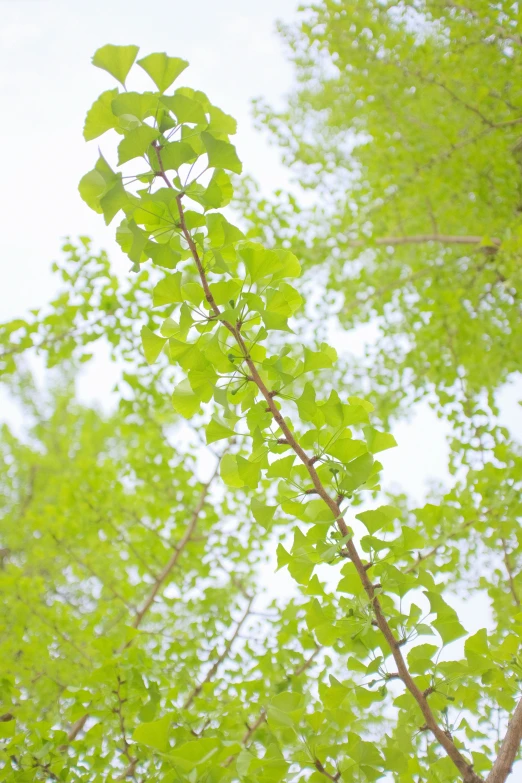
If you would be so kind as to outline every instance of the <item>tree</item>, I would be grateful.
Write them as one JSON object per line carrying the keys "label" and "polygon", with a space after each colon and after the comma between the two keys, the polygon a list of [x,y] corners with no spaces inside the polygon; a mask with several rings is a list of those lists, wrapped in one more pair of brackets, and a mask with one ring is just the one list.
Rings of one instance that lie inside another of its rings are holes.
{"label": "tree", "polygon": [[[3,431],[4,461],[1,590],[6,602],[2,658],[9,662],[3,682],[6,704],[0,728],[5,740],[1,773],[3,780],[277,781],[282,780],[431,780],[499,783],[508,777],[522,737],[519,648],[520,616],[505,613],[506,594],[518,604],[517,579],[506,550],[507,578],[499,573],[489,585],[499,604],[496,628],[468,636],[446,594],[461,564],[459,543],[472,526],[464,516],[493,470],[515,489],[522,460],[511,444],[503,443],[504,467],[489,463],[468,474],[466,487],[453,489],[440,508],[430,505],[413,513],[379,499],[380,452],[396,445],[393,437],[374,424],[372,404],[342,383],[335,371],[336,353],[328,344],[293,336],[305,303],[299,285],[300,263],[289,249],[268,248],[249,238],[222,213],[234,194],[229,173],[241,174],[241,165],[230,139],[236,123],[198,91],[170,87],[188,64],[164,54],[152,54],[136,61],[158,88],[153,92],[130,92],[125,84],[138,55],[138,47],[106,45],[92,59],[124,87],[105,91],[87,113],[84,135],[89,141],[113,130],[119,136],[117,172],[103,155],[79,184],[82,198],[109,223],[124,213],[115,235],[132,264],[131,283],[114,280],[105,256],[92,254],[88,241],[67,247],[61,274],[65,288],[48,311],[6,324],[3,335],[5,375],[34,421],[26,437]],[[119,408],[111,417],[76,405],[68,393],[58,390],[40,406],[20,361],[32,345],[50,363],[87,360],[91,344],[106,335],[122,371]],[[277,561],[296,580],[295,596],[263,606],[260,566],[278,542]],[[211,479],[199,487],[194,448],[179,439],[180,416],[190,422],[195,437],[204,433],[207,445],[220,444]],[[487,547],[492,513],[481,509],[473,523]],[[514,520],[496,519],[499,528],[514,536]],[[467,635],[463,650],[445,647]],[[490,505],[500,515],[505,494]]]}

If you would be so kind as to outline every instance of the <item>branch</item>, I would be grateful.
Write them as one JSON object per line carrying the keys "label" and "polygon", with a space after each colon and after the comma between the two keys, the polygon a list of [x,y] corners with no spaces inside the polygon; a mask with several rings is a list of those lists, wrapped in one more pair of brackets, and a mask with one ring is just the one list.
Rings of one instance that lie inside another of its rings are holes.
{"label": "branch", "polygon": [[522,698],[518,704],[509,723],[504,739],[501,745],[499,753],[487,778],[485,783],[504,783],[512,771],[512,766],[515,760],[522,741]]}
{"label": "branch", "polygon": [[[67,737],[68,743],[74,741],[85,725],[89,716],[88,714],[85,714],[74,723],[71,727],[68,733]],[[66,749],[67,745],[65,745],[60,748],[62,749]]]}
{"label": "branch", "polygon": [[[265,707],[262,707],[258,716],[252,725],[248,725],[246,733],[242,736],[241,745],[246,748],[253,735],[257,730],[267,719],[267,712]],[[322,649],[321,645],[317,645],[312,655],[297,668],[290,677],[297,677],[304,673],[311,665],[316,656]],[[233,762],[237,755],[238,754],[230,755],[223,764],[224,767],[228,767]]]}
{"label": "branch", "polygon": [[[136,614],[132,623],[132,627],[137,629],[141,624],[146,614],[149,610],[162,586],[169,575],[176,565],[182,552],[189,542],[196,528],[200,514],[205,504],[211,483],[217,477],[220,461],[219,459],[214,472],[208,482],[204,485],[198,502],[192,514],[190,521],[182,538],[177,544],[171,557],[158,576],[150,592],[143,605]],[[130,640],[125,646],[129,646]]]}
{"label": "branch", "polygon": [[314,765],[317,771],[332,781],[336,783],[339,781],[341,773],[339,771],[334,775],[328,772],[320,761],[316,758]]}
{"label": "branch", "polygon": [[294,672],[290,677],[297,677],[306,671],[310,667],[313,662],[315,658],[322,649],[321,645],[317,645],[314,651],[311,656],[300,665]]}
{"label": "branch", "polygon": [[64,539],[61,539],[52,532],[50,534],[58,546],[63,548],[69,554],[72,559],[76,562],[96,579],[100,582],[102,586],[111,592],[113,596],[125,606],[127,610],[134,611],[134,607],[128,603],[126,599],[114,588],[113,583],[105,580],[100,576],[98,572],[94,570],[90,564],[81,558],[66,544]]}
{"label": "branch", "polygon": [[117,706],[113,710],[118,716],[123,745],[123,753],[128,761],[128,766],[123,775],[126,777],[133,775],[138,761],[137,757],[132,756],[129,750],[129,744],[127,740],[124,716],[123,713],[123,705],[127,699],[122,699],[121,688],[123,682],[118,675],[118,684],[117,689],[113,692],[116,696],[118,701]]}
{"label": "branch", "polygon": [[[132,628],[138,628],[152,605],[155,598],[168,576],[176,565],[181,553],[189,542],[194,532],[201,512],[204,506],[209,490],[211,484],[217,476],[221,457],[217,464],[214,472],[208,481],[203,487],[198,503],[192,514],[190,521],[183,536],[176,546],[173,554],[157,578],[149,595],[145,601],[141,609],[136,612],[132,624]],[[76,738],[83,728],[89,716],[87,713],[75,722],[68,733],[68,744]],[[132,644],[133,639],[131,639],[121,647],[119,652],[122,652]],[[127,777],[128,770],[126,770],[122,777]],[[65,745],[60,749],[64,750],[68,747]]]}
{"label": "branch", "polygon": [[[351,247],[364,247],[373,243],[377,245],[394,245],[421,244],[429,242],[435,242],[445,244],[479,245],[483,240],[483,237],[476,235],[449,235],[434,233],[429,234],[424,234],[404,236],[388,236],[365,240],[348,240],[347,244]],[[500,238],[493,238],[489,240],[491,244],[483,245],[483,247],[496,252],[501,244]],[[510,124],[513,124],[518,121],[514,121]]]}
{"label": "branch", "polygon": [[400,643],[395,637],[382,610],[381,604],[354,543],[337,501],[328,494],[311,460],[297,440],[293,432],[287,424],[259,373],[257,367],[250,356],[239,327],[235,327],[221,317],[221,312],[211,293],[204,269],[195,244],[186,225],[182,203],[182,193],[176,197],[180,214],[180,225],[196,265],[207,301],[215,314],[234,337],[242,354],[244,360],[254,381],[265,400],[269,410],[290,446],[306,468],[315,489],[331,511],[342,536],[348,539],[346,547],[350,558],[354,565],[374,612],[379,629],[385,638],[395,662],[401,679],[417,703],[425,719],[426,724],[448,755],[466,783],[482,783],[482,779],[473,770],[472,766],[460,752],[452,740],[438,724],[425,696],[416,684],[409,671],[400,649]]}
{"label": "branch", "polygon": [[[481,25],[488,20],[483,19],[476,11],[469,7],[453,1],[451,0],[444,0],[443,5],[448,5],[453,8],[464,12],[468,14],[478,21]],[[500,25],[493,25],[500,39],[509,40],[520,46],[522,45],[522,38],[516,34],[511,34],[505,30],[505,28]],[[481,36],[485,35],[484,32],[481,28]]]}
{"label": "branch", "polygon": [[449,541],[457,537],[469,527],[475,524],[475,520],[470,520],[455,531],[446,536],[446,537],[431,549],[424,554],[418,553],[416,562],[403,571],[406,574],[416,571],[420,563],[432,557]]}
{"label": "branch", "polygon": [[187,709],[199,694],[206,683],[210,681],[223,661],[228,655],[234,642],[238,635],[242,626],[249,615],[254,598],[250,598],[246,608],[242,616],[238,622],[234,631],[231,637],[227,642],[223,651],[210,669],[202,682],[193,689],[183,704],[183,709]]}

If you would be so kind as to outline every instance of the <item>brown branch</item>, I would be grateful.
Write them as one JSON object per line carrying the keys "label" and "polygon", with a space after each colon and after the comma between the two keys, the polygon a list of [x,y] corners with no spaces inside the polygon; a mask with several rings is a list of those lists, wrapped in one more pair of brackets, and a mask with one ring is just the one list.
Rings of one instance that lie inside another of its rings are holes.
{"label": "brown branch", "polygon": [[420,563],[434,556],[449,541],[456,538],[464,531],[475,523],[475,520],[471,520],[464,524],[457,530],[449,534],[441,541],[431,549],[424,553],[418,553],[416,562],[403,571],[406,574],[416,571]]}
{"label": "brown branch", "polygon": [[[75,740],[79,733],[81,732],[85,725],[89,716],[88,714],[85,714],[74,723],[71,727],[68,732],[67,739],[69,743]],[[67,745],[65,745],[60,748],[62,749],[66,749]]]}
{"label": "brown branch", "polygon": [[109,590],[116,599],[122,602],[126,609],[134,612],[136,608],[129,604],[126,600],[114,587],[112,582],[106,581],[94,570],[90,564],[79,556],[66,544],[65,540],[60,538],[51,532],[50,534],[58,546],[62,547],[72,558],[76,562],[96,579],[99,581],[103,588]]}
{"label": "brown branch", "polygon": [[[168,576],[175,566],[182,552],[191,539],[207,497],[209,489],[211,484],[218,474],[220,458],[214,472],[206,484],[204,484],[197,506],[194,510],[184,535],[176,546],[173,554],[157,578],[149,595],[140,610],[137,611],[132,622],[132,627],[137,629],[140,625],[153,603],[155,598]],[[68,733],[68,743],[72,742],[82,730],[89,716],[86,714],[74,723]],[[119,649],[121,652],[132,644],[133,639],[131,639]],[[128,777],[127,770],[122,777]],[[66,744],[61,749],[66,749]]]}
{"label": "brown branch", "polygon": [[518,753],[522,739],[522,698],[516,708],[509,723],[505,736],[496,759],[490,772],[485,783],[504,783],[512,771],[512,767]]}
{"label": "brown branch", "polygon": [[[483,241],[483,237],[478,235],[449,235],[434,233],[423,234],[404,236],[390,236],[364,239],[354,240],[348,240],[347,245],[351,247],[360,247],[371,246],[372,243],[379,246],[417,244],[423,244],[429,242],[435,242],[445,244],[478,245]],[[497,250],[501,243],[500,238],[490,238],[490,244],[483,246],[488,248]]]}
{"label": "brown branch", "polygon": [[339,772],[333,775],[327,771],[323,765],[319,760],[320,759],[315,759],[314,765],[317,771],[332,781],[336,783],[339,781],[341,773]]}
{"label": "brown branch", "polygon": [[[454,0],[443,0],[443,7],[446,5],[458,10],[462,11],[470,15],[480,23],[481,27],[480,31],[481,39],[483,39],[484,33],[482,26],[485,22],[490,21],[486,18],[485,20],[476,11],[469,7],[453,1]],[[499,37],[504,40],[509,40],[520,46],[522,45],[522,38],[518,35],[507,32],[505,28],[500,25],[495,24],[494,27]]]}
{"label": "brown branch", "polygon": [[[465,783],[481,783],[482,779],[474,772],[472,766],[460,752],[453,741],[438,724],[425,696],[416,684],[408,669],[400,648],[400,643],[395,637],[383,612],[380,602],[351,536],[349,528],[335,499],[329,495],[308,455],[301,446],[279,410],[250,355],[240,331],[225,320],[220,318],[223,324],[234,337],[241,351],[244,360],[275,421],[289,444],[306,468],[318,495],[322,498],[330,510],[342,536],[348,539],[346,547],[350,558],[354,565],[364,589],[372,606],[378,626],[388,645],[395,662],[402,681],[417,703],[429,728],[460,773]],[[195,244],[186,225],[182,203],[182,194],[178,194],[177,200],[180,217],[180,226],[196,265],[207,301],[217,317],[222,315],[211,293],[204,269]]]}
{"label": "brown branch", "polygon": [[[157,577],[151,590],[143,605],[136,614],[132,623],[132,627],[137,629],[140,625],[153,603],[155,598],[169,575],[176,565],[181,554],[189,542],[196,528],[200,514],[205,504],[211,483],[217,475],[220,463],[218,462],[216,468],[208,482],[204,485],[198,502],[193,512],[189,523],[182,538],[177,544],[171,557]],[[126,645],[129,646],[130,640]]]}
{"label": "brown branch", "polygon": [[[247,730],[241,740],[241,745],[246,748],[253,735],[257,730],[267,719],[267,712],[265,707],[263,707],[253,724],[247,726]],[[289,677],[297,677],[304,673],[312,664],[315,658],[322,649],[321,645],[317,645],[312,655],[299,666]],[[237,753],[228,757],[223,766],[227,767],[233,762],[237,755]]]}
{"label": "brown branch", "polygon": [[304,661],[293,673],[290,677],[297,677],[304,673],[312,664],[314,660],[319,653],[322,649],[321,645],[317,645],[314,651],[309,658]]}
{"label": "brown branch", "polygon": [[138,758],[134,758],[129,764],[125,770],[115,779],[117,780],[124,780],[128,777],[133,777],[139,760]]}
{"label": "brown branch", "polygon": [[187,709],[199,694],[204,686],[210,681],[217,671],[220,665],[230,652],[231,648],[239,633],[242,626],[249,615],[254,598],[251,597],[244,612],[237,624],[233,634],[227,642],[223,651],[209,670],[207,674],[200,684],[196,685],[183,704],[183,709]]}
{"label": "brown branch", "polygon": [[159,172],[153,172],[160,175],[167,185],[170,189],[174,189],[168,178],[165,171],[162,161],[160,152],[162,148],[160,144],[156,140],[152,144],[156,152],[157,160],[158,160]]}
{"label": "brown branch", "polygon": [[118,684],[117,689],[112,692],[116,695],[118,702],[117,707],[112,710],[118,715],[120,728],[123,744],[123,753],[128,761],[128,768],[123,772],[124,778],[133,775],[138,761],[136,757],[132,756],[129,750],[129,744],[126,735],[125,723],[123,713],[123,705],[127,699],[122,699],[121,688],[123,682],[118,675]]}

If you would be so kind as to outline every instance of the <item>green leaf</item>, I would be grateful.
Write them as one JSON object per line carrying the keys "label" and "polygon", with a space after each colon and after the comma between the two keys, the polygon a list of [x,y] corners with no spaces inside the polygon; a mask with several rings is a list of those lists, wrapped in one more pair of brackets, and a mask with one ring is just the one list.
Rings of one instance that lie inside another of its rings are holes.
{"label": "green leaf", "polygon": [[173,274],[165,276],[153,289],[153,306],[156,307],[165,305],[178,303],[184,301],[181,291],[181,282],[182,276],[181,271]]}
{"label": "green leaf", "polygon": [[263,528],[268,529],[270,526],[277,508],[276,506],[271,506],[257,498],[253,498],[250,505],[251,511],[255,519]]}
{"label": "green leaf", "polygon": [[124,219],[120,225],[116,233],[116,239],[131,260],[137,265],[143,260],[142,256],[147,243],[147,234],[137,227],[134,221]]}
{"label": "green leaf", "polygon": [[172,397],[172,401],[174,409],[185,418],[190,418],[200,411],[201,400],[199,395],[194,392],[188,379],[185,379],[175,387]]}
{"label": "green leaf", "polygon": [[118,88],[113,88],[115,89],[103,92],[93,104],[87,113],[84,125],[83,133],[85,140],[90,141],[102,135],[107,131],[118,127],[118,117],[113,113],[112,106],[114,100],[118,94]]}
{"label": "green leaf", "polygon": [[371,535],[383,529],[387,532],[393,531],[393,521],[400,516],[400,512],[398,508],[390,505],[384,505],[374,510],[363,511],[356,515],[356,518],[360,520],[365,526]]}
{"label": "green leaf", "polygon": [[145,246],[144,251],[148,257],[152,259],[153,263],[158,266],[166,268],[173,269],[181,258],[181,254],[175,251],[167,244],[159,244],[155,242],[148,241]]}
{"label": "green leaf", "polygon": [[165,92],[182,72],[188,67],[189,63],[181,58],[170,57],[165,53],[153,53],[137,61],[137,63],[151,78],[161,92]]}
{"label": "green leaf", "polygon": [[103,213],[100,204],[100,196],[105,192],[107,185],[105,179],[99,171],[93,169],[81,178],[78,188],[81,197],[90,208],[99,213]]}
{"label": "green leaf", "polygon": [[239,280],[232,279],[230,280],[222,281],[210,284],[210,289],[216,303],[218,306],[229,304],[231,300],[235,301],[238,295],[241,290],[242,284]]}
{"label": "green leaf", "polygon": [[0,741],[12,738],[15,736],[16,728],[16,721],[13,717],[13,719],[0,721]]}
{"label": "green leaf", "polygon": [[237,130],[237,122],[233,117],[227,114],[217,107],[212,105],[209,110],[210,116],[210,123],[207,130],[212,133],[231,135],[235,134]]}
{"label": "green leaf", "polygon": [[371,453],[375,454],[393,447],[397,446],[394,436],[388,433],[378,431],[372,427],[365,427],[364,430],[366,440],[368,444],[368,448]]}
{"label": "green leaf", "polygon": [[133,117],[141,122],[148,117],[155,117],[158,108],[159,100],[157,94],[151,93],[124,92],[117,95],[112,102],[112,110],[114,114],[123,119],[126,115]]}
{"label": "green leaf", "polygon": [[232,487],[239,488],[244,486],[244,482],[239,473],[236,455],[229,454],[227,453],[222,457],[220,465],[220,475],[226,485]]}
{"label": "green leaf", "polygon": [[272,699],[268,708],[268,723],[275,728],[282,727],[295,727],[299,722],[304,713],[306,704],[305,697],[301,694],[288,691],[279,694]]}
{"label": "green leaf", "polygon": [[210,444],[225,438],[229,438],[235,435],[233,430],[215,418],[212,418],[206,428],[206,441],[210,446]]}
{"label": "green leaf", "polygon": [[[132,204],[129,195],[123,185],[122,178],[119,173],[100,197],[99,204],[104,216],[105,223],[109,225],[120,210],[124,210]],[[141,235],[134,223],[129,223],[129,229],[134,236]],[[141,244],[139,255],[141,255],[146,239],[144,236]],[[130,259],[134,261],[140,259]]]}
{"label": "green leaf", "polygon": [[289,478],[296,457],[293,453],[292,455],[277,460],[270,464],[267,473],[267,478]]}
{"label": "green leaf", "polygon": [[202,132],[201,137],[208,156],[209,167],[221,168],[235,173],[240,174],[242,170],[242,165],[237,155],[234,145],[224,141],[217,139],[208,132]]}
{"label": "green leaf", "polygon": [[464,647],[466,657],[471,665],[477,657],[489,657],[489,652],[487,630],[485,629],[481,629],[473,635],[467,638]]}
{"label": "green leaf", "polygon": [[363,454],[345,465],[344,468],[345,474],[340,485],[341,489],[346,492],[351,493],[364,484],[372,473],[374,462],[373,457],[369,454]]}
{"label": "green leaf", "polygon": [[364,442],[354,439],[351,437],[340,437],[331,444],[327,446],[327,453],[343,463],[348,463],[366,452],[367,448]]}
{"label": "green leaf", "polygon": [[414,647],[408,654],[408,664],[413,674],[423,674],[428,671],[433,667],[433,658],[439,649],[437,646],[428,644],[422,644]]}
{"label": "green leaf", "polygon": [[191,772],[196,766],[208,763],[217,752],[219,748],[220,742],[217,738],[207,738],[203,738],[185,743],[178,746],[168,755],[176,766],[187,772]]}
{"label": "green leaf", "polygon": [[[197,160],[197,155],[188,143],[181,141],[175,141],[163,145],[160,152],[162,165],[165,171],[170,170],[178,170],[181,165]],[[156,161],[153,161],[155,167]]]}
{"label": "green leaf", "polygon": [[339,582],[337,586],[338,591],[347,593],[354,596],[363,595],[364,589],[360,577],[352,563],[346,563],[341,570],[343,577]]}
{"label": "green leaf", "polygon": [[172,96],[163,96],[161,100],[175,115],[178,123],[202,124],[207,125],[207,118],[203,107],[200,102],[181,93],[177,92]]}
{"label": "green leaf", "polygon": [[244,458],[240,454],[237,457],[237,467],[239,476],[243,482],[243,484],[253,489],[257,487],[260,479],[261,469],[261,464],[253,462]]}
{"label": "green leaf", "polygon": [[431,611],[437,615],[436,619],[432,624],[439,634],[444,644],[446,644],[459,638],[466,634],[465,628],[460,624],[457,614],[454,609],[449,606],[439,594],[432,591],[424,591],[430,603]]}
{"label": "green leaf", "polygon": [[141,330],[141,335],[143,348],[146,360],[149,364],[153,364],[156,360],[161,352],[166,342],[166,338],[160,337],[150,330],[147,326],[143,326]]}
{"label": "green leaf", "polygon": [[169,745],[168,741],[170,726],[173,718],[168,714],[157,720],[147,723],[143,723],[137,726],[133,734],[133,741],[144,744],[161,752],[167,752]]}
{"label": "green leaf", "polygon": [[107,71],[119,81],[123,85],[139,51],[139,47],[131,45],[125,46],[119,46],[107,44],[96,51],[92,59],[93,65]]}
{"label": "green leaf", "polygon": [[337,353],[334,348],[325,343],[322,343],[318,352],[314,352],[306,347],[304,349],[304,354],[305,358],[303,371],[306,372],[332,368],[337,360]]}
{"label": "green leaf", "polygon": [[198,200],[204,207],[215,209],[223,207],[230,203],[233,195],[233,188],[229,176],[221,169],[215,169],[207,187],[203,192]]}
{"label": "green leaf", "polygon": [[149,148],[152,142],[157,139],[160,134],[158,130],[150,127],[149,125],[144,124],[128,132],[118,146],[118,161],[119,165],[137,157],[144,155]]}

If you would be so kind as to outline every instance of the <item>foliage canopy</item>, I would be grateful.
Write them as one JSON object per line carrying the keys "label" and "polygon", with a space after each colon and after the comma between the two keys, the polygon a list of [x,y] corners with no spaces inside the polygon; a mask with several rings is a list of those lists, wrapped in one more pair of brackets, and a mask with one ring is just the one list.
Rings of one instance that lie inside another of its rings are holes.
{"label": "foliage canopy", "polygon": [[[518,40],[507,6],[497,13],[481,2],[475,11],[450,3],[324,2],[311,10],[291,38],[302,85],[283,116],[259,110],[322,199],[316,208],[301,210],[290,197],[270,205],[242,187],[243,229],[222,212],[234,197],[232,176],[242,170],[232,142],[237,123],[199,91],[174,85],[188,63],[158,52],[139,59],[137,46],[103,46],[92,59],[121,85],[103,92],[86,114],[85,139],[105,138],[95,167],[80,180],[80,196],[115,229],[118,242],[133,266],[128,280],[119,281],[87,239],[65,245],[60,292],[49,308],[3,325],[2,376],[23,407],[29,426],[21,436],[4,426],[0,587],[3,603],[0,781],[297,781],[505,781],[517,756],[522,732],[520,633],[520,449],[495,419],[495,391],[516,368],[520,341],[517,290],[519,271],[518,169],[508,170],[509,150],[516,144]],[[428,394],[453,426],[452,461],[456,481],[437,501],[415,510],[380,490],[380,453],[396,445],[386,426],[414,399]],[[77,403],[63,380],[42,402],[24,368],[24,354],[33,349],[67,378],[71,366],[90,361],[93,343],[105,338],[120,372],[118,409],[109,415]],[[345,329],[378,315],[382,337],[362,365],[348,364],[321,338],[301,339],[305,321],[318,314],[307,303],[307,282],[327,279],[318,317],[331,316],[333,295],[343,298],[338,320]],[[451,605],[451,591],[479,586],[489,594],[493,621],[471,636]],[[264,597],[276,550],[277,567],[287,569],[295,585],[291,596]],[[129,88],[134,68],[145,70],[156,89],[137,93]],[[482,71],[495,67],[490,92],[474,92]],[[487,21],[492,34],[480,39],[477,28]],[[203,438],[207,465],[200,465]]]}

